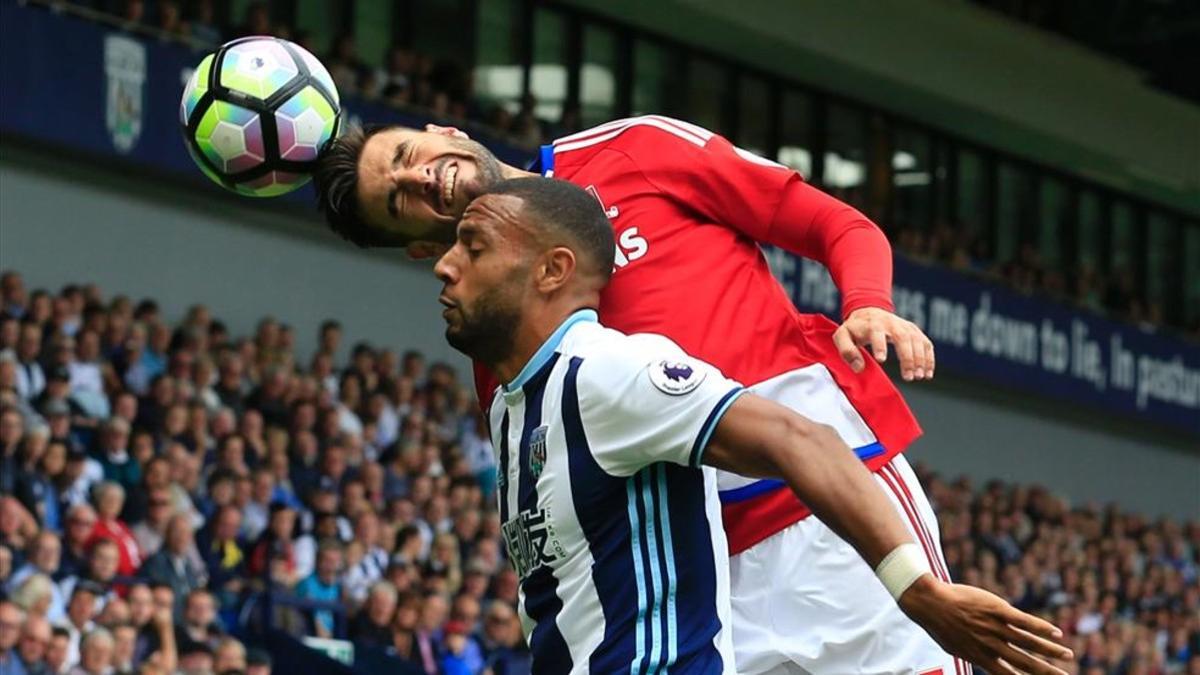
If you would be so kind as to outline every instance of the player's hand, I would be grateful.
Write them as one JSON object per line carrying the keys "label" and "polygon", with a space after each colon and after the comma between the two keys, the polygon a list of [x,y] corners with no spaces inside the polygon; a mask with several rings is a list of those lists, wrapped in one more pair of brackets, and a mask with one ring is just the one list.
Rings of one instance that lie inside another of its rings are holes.
{"label": "player's hand", "polygon": [[887,342],[893,343],[900,362],[901,376],[907,381],[933,378],[935,361],[933,344],[919,327],[889,311],[878,308],[867,307],[852,311],[833,335],[834,342],[844,360],[849,364],[854,372],[861,372],[866,365],[860,346],[867,347],[878,362],[883,363],[887,356]]}
{"label": "player's hand", "polygon": [[920,625],[948,652],[982,667],[992,674],[1030,673],[1036,675],[1066,675],[1066,671],[1055,665],[1051,661],[1073,659],[1072,651],[1058,642],[1062,637],[1061,631],[1049,622],[1017,610],[1002,599],[984,590],[969,586],[942,582],[926,574],[901,595],[899,603],[907,615]]}
{"label": "player's hand", "polygon": [[443,243],[427,241],[416,241],[407,245],[406,250],[409,257],[415,260],[421,260],[435,258],[440,258],[450,247]]}

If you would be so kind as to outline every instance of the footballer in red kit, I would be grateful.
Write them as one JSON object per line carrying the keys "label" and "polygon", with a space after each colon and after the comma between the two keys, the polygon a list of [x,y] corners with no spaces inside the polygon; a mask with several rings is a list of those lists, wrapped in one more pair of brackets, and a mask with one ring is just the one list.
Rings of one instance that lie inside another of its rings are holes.
{"label": "footballer in red kit", "polygon": [[[872,472],[920,544],[935,574],[948,581],[935,516],[902,453],[921,433],[915,418],[879,364],[893,343],[904,379],[928,379],[934,372],[933,346],[918,327],[894,315],[891,300],[891,248],[880,230],[857,210],[807,184],[795,170],[754,155],[697,125],[661,116],[644,116],[607,123],[544,145],[529,172],[505,165],[456,129],[430,126],[424,133],[396,126],[353,131],[334,144],[317,175],[320,205],[334,229],[358,245],[407,245],[415,257],[438,255],[467,203],[491,182],[535,172],[582,186],[602,204],[616,234],[616,270],[599,304],[602,323],[624,333],[660,333],[747,387],[837,431]],[[742,673],[971,672],[966,663],[945,653],[921,628],[909,620],[852,548],[811,515],[782,483],[727,474],[720,479],[724,526],[728,537],[737,670]],[[768,244],[825,264],[843,295],[842,326],[821,315],[799,313],[770,270],[759,244]],[[498,384],[491,374],[476,366],[476,390],[485,409]],[[427,232],[416,242],[398,232]]]}

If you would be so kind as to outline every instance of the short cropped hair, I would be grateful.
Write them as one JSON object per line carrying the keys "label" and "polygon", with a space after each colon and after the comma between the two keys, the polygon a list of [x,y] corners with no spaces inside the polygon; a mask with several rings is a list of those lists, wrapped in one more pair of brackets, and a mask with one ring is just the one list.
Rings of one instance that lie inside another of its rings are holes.
{"label": "short cropped hair", "polygon": [[562,180],[539,177],[523,177],[500,181],[487,190],[487,194],[511,195],[522,199],[524,213],[532,217],[535,226],[541,230],[565,235],[575,246],[576,252],[584,258],[581,262],[592,272],[598,274],[606,283],[612,273],[615,256],[615,242],[613,230],[598,200],[579,187]]}
{"label": "short cropped hair", "polygon": [[359,206],[358,193],[358,166],[362,151],[370,137],[380,132],[399,127],[401,125],[372,124],[362,126],[350,125],[323,150],[313,176],[318,200],[317,206],[332,230],[344,239],[362,248],[395,245],[395,241],[379,233],[363,220]]}

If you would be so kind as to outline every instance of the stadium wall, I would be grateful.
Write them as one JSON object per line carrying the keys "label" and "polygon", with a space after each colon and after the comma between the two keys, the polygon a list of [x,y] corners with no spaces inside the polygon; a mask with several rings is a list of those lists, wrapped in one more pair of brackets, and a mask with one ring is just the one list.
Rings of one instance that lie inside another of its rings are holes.
{"label": "stadium wall", "polygon": [[0,148],[0,269],[18,269],[30,286],[57,289],[71,281],[95,281],[108,293],[157,299],[169,319],[180,318],[190,303],[203,302],[237,334],[252,333],[256,321],[268,313],[296,328],[297,356],[306,361],[316,347],[316,328],[325,317],[341,320],[347,336],[398,349],[416,348],[433,357],[466,363],[443,342],[437,295],[441,287],[427,267],[407,260],[403,251],[366,252],[337,240],[306,209],[290,215],[257,209],[251,200],[229,196],[213,185],[165,186],[151,178],[73,167],[61,161],[48,161],[42,152],[15,148],[10,144]]}
{"label": "stadium wall", "polygon": [[905,2],[796,0],[792,2],[704,0],[672,0],[650,3],[633,0],[564,0],[568,4],[787,78],[868,103],[970,140],[1093,179],[1198,215],[1200,210],[1200,108],[1144,85],[1139,71],[1052,34],[1023,25],[963,0],[912,0]]}
{"label": "stadium wall", "polygon": [[[459,365],[465,376],[465,362],[444,343],[436,298],[440,286],[425,265],[408,261],[402,252],[365,252],[338,241],[305,209],[288,216],[258,208],[249,200],[229,196],[207,185],[182,187],[120,170],[104,172],[51,158],[40,150],[8,143],[0,147],[0,269],[20,269],[30,287],[58,288],[71,281],[97,281],[107,293],[156,298],[169,319],[179,318],[191,303],[203,301],[238,334],[251,332],[257,319],[268,313],[296,328],[298,356],[306,360],[315,347],[316,325],[329,316],[343,321],[348,343],[361,339],[402,350],[410,347]],[[1079,412],[943,377],[934,385],[904,386],[904,393],[927,431],[909,456],[950,476],[966,474],[981,482],[993,478],[1044,484],[1075,501],[1119,499],[1123,505],[1149,514],[1200,515],[1200,452],[1183,441],[1096,419],[1095,413]]]}

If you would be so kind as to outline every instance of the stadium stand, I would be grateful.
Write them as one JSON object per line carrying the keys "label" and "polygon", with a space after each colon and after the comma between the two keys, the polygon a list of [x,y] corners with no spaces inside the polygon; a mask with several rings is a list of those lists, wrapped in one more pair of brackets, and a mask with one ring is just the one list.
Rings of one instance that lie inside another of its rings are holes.
{"label": "stadium stand", "polygon": [[[31,672],[93,672],[102,661],[118,672],[169,672],[173,669],[245,670],[250,659],[238,638],[270,626],[296,635],[350,640],[359,656],[399,673],[528,673],[529,662],[515,611],[516,580],[501,551],[491,447],[472,396],[446,363],[426,363],[421,354],[357,342],[345,364],[334,359],[345,339],[336,320],[324,322],[312,358],[293,352],[294,331],[273,317],[261,319],[253,336],[231,335],[205,304],[195,304],[174,324],[153,300],[106,296],[94,284],[70,284],[56,293],[26,289],[17,271],[0,276],[0,493],[0,585],[7,597],[2,612],[26,617],[17,649]],[[1151,521],[1113,506],[1072,505],[1041,487],[949,481],[924,470],[920,472],[939,513],[948,563],[954,577],[999,593],[1021,608],[1044,615],[1062,626],[1079,656],[1079,673],[1195,673],[1200,666],[1200,522]],[[44,649],[47,621],[63,645]]]}
{"label": "stadium stand", "polygon": [[[463,56],[438,58],[401,43],[391,44],[375,61],[361,56],[351,31],[333,35],[325,52],[312,33],[274,14],[272,2],[242,2],[243,12],[237,17],[230,4],[204,0],[183,4],[170,0],[122,0],[113,2],[51,2],[50,7],[64,7],[131,32],[208,48],[238,36],[269,34],[289,39],[322,56],[342,95],[387,106],[442,123],[483,129],[496,139],[526,150],[585,127],[578,105],[544,106],[531,91],[514,100],[499,100],[480,92]],[[961,222],[915,221],[896,212],[890,218],[873,208],[873,199],[862,194],[841,191],[830,180],[822,187],[866,212],[881,225],[898,251],[916,261],[936,264],[1006,285],[1026,295],[1048,298],[1104,316],[1148,328],[1167,327],[1200,342],[1200,315],[1172,311],[1161,290],[1152,298],[1136,261],[1110,265],[1091,260],[1047,260],[1032,222],[1018,223],[1019,236],[1010,254],[997,251],[991,236]],[[1040,24],[1060,15],[1045,11],[1042,3],[1033,3],[1026,16],[999,3],[981,3]],[[889,153],[882,146],[869,154],[880,157]],[[464,20],[455,14],[446,20]],[[343,16],[342,25],[353,23]]]}

